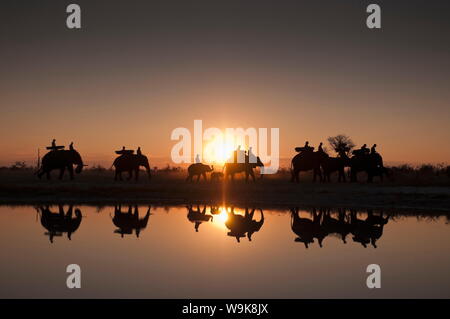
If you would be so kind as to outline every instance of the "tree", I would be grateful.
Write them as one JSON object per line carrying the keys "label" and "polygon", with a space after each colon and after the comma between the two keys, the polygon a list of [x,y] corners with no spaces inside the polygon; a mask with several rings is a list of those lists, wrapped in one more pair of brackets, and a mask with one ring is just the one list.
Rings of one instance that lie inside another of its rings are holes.
{"label": "tree", "polygon": [[348,155],[349,155],[351,151],[355,146],[354,142],[352,140],[349,136],[342,134],[337,135],[332,137],[328,137],[327,141],[331,147],[335,152],[339,154],[339,153],[343,152]]}

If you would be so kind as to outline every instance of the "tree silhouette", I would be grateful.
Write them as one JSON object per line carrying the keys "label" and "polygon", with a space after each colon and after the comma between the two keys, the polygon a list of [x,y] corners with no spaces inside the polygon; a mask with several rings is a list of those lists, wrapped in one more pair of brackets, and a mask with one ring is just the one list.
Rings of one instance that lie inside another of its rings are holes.
{"label": "tree silhouette", "polygon": [[332,149],[338,154],[343,151],[344,152],[348,155],[355,146],[354,142],[352,140],[349,136],[342,134],[341,134],[334,136],[330,137],[329,136],[327,140]]}

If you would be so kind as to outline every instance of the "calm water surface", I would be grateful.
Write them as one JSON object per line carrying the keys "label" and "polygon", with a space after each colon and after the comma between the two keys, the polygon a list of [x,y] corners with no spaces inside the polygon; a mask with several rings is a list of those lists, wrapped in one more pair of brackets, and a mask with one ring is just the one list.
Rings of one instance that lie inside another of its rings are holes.
{"label": "calm water surface", "polygon": [[[2,254],[0,285],[0,298],[244,298],[450,298],[450,227],[447,216],[424,217],[408,213],[388,215],[379,211],[321,210],[284,209],[280,210],[263,209],[199,206],[187,207],[109,206],[105,207],[55,205],[49,206],[0,206],[0,247]],[[373,263],[381,265],[382,274],[382,289],[368,289],[366,285],[366,266]],[[66,288],[67,264],[79,264],[82,270],[82,289],[70,289]]]}

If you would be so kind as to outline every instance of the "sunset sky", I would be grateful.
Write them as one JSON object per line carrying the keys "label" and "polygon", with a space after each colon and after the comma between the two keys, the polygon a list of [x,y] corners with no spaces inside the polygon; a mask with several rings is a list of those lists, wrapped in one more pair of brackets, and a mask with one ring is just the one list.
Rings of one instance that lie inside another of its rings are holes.
{"label": "sunset sky", "polygon": [[[329,136],[343,133],[351,136],[357,145],[376,143],[386,162],[450,162],[450,6],[449,1],[376,0],[318,1],[228,1],[111,1],[7,1],[0,4],[0,136],[0,166],[23,160],[33,165],[38,147],[42,151],[55,137],[60,145],[73,141],[87,163],[111,164],[115,151],[124,145],[133,148],[140,146],[146,154],[165,163],[175,142],[170,139],[171,131],[179,126],[193,129],[194,119],[202,119],[204,127],[280,128],[280,157],[290,158],[295,154],[294,148],[309,140],[314,147]],[[366,5],[377,2],[382,8],[382,30],[371,30],[366,27]],[[82,30],[69,30],[66,26],[66,6],[71,3],[80,4],[82,12]]]}

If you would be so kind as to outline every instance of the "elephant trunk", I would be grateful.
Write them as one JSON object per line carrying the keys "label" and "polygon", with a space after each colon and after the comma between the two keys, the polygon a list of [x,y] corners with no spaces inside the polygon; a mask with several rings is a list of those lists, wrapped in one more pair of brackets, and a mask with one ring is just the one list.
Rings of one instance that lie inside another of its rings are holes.
{"label": "elephant trunk", "polygon": [[77,174],[81,173],[84,166],[82,162],[81,163],[77,165],[75,171]]}
{"label": "elephant trunk", "polygon": [[151,179],[151,171],[149,163],[146,163],[144,166],[147,172],[149,180]]}

